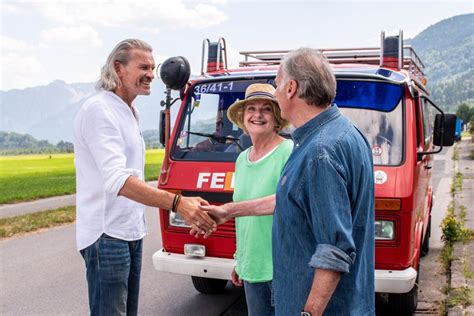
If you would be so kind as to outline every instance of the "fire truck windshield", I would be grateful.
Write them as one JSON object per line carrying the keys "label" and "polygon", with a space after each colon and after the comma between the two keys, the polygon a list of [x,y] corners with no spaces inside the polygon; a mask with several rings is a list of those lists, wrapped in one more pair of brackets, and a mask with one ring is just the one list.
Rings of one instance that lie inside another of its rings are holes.
{"label": "fire truck windshield", "polygon": [[[249,147],[251,143],[249,136],[244,134],[242,130],[228,120],[227,115],[227,108],[238,99],[243,99],[247,87],[254,83],[275,83],[273,78],[241,79],[242,80],[212,81],[196,84],[187,99],[186,107],[179,123],[172,154],[174,160],[234,162],[239,153]],[[344,114],[351,119],[366,137],[372,149],[374,164],[383,165],[397,165],[401,163],[403,158],[403,86],[386,82],[339,78],[337,82],[337,91],[335,102]]]}
{"label": "fire truck windshield", "polygon": [[172,154],[173,159],[181,160],[204,161],[226,161],[231,162],[235,161],[239,153],[249,147],[251,144],[250,138],[244,134],[242,130],[227,119],[227,110],[231,104],[238,100],[244,99],[246,87],[254,83],[274,83],[274,78],[260,79],[247,79],[228,81],[213,81],[201,83],[194,86],[192,92],[188,98],[184,114],[181,119]]}
{"label": "fire truck windshield", "polygon": [[403,126],[403,86],[386,82],[370,81],[343,80],[339,79],[337,83],[337,93],[335,101],[345,116],[352,120],[359,129],[366,137],[372,150],[374,164],[379,165],[397,165],[401,164],[403,157],[403,141],[404,137]]}

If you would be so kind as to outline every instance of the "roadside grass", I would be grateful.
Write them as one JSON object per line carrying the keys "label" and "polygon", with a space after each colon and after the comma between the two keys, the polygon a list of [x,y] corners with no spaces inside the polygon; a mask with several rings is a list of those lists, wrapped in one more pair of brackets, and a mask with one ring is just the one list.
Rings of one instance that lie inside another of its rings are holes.
{"label": "roadside grass", "polygon": [[[466,208],[463,204],[455,205],[457,197],[463,190],[463,183],[464,175],[460,172],[456,172],[453,177],[450,191],[452,199],[448,206],[446,217],[442,221],[440,226],[442,231],[442,240],[444,244],[441,250],[439,258],[448,277],[448,283],[444,289],[447,297],[441,304],[441,315],[447,314],[447,309],[457,306],[462,306],[464,307],[472,305],[473,300],[472,291],[469,287],[451,287],[451,265],[453,261],[454,244],[458,242],[465,243],[474,238],[474,230],[465,227],[466,215]],[[461,259],[463,270],[464,279],[471,279],[474,275],[470,268],[469,262],[465,252],[463,251]],[[459,151],[457,143],[454,148],[452,160],[456,162],[459,158]]]}
{"label": "roadside grass", "polygon": [[451,189],[450,192],[452,197],[453,197],[458,193],[462,191],[462,184],[464,176],[461,172],[457,172],[455,175],[455,176],[451,185]]}
{"label": "roadside grass", "polygon": [[447,301],[447,306],[449,307],[460,306],[458,305],[465,307],[472,305],[472,291],[469,287],[465,286],[464,287],[456,288],[451,288]]}
{"label": "roadside grass", "polygon": [[150,181],[157,180],[158,175],[159,175],[162,163],[164,156],[164,149],[152,149],[146,151],[145,164],[145,181]]}
{"label": "roadside grass", "polygon": [[44,228],[49,228],[73,222],[75,221],[75,206],[67,206],[69,207],[60,208],[53,210],[4,218],[0,218],[0,238],[6,238],[21,234],[35,231]]}
{"label": "roadside grass", "polygon": [[455,144],[453,151],[452,159],[457,161],[458,159],[459,161],[459,150],[457,144]]}
{"label": "roadside grass", "polygon": [[[45,154],[43,155],[30,155],[10,156],[0,157],[0,204],[10,203],[33,200],[48,197],[75,193],[76,189],[75,177],[74,158],[73,154]],[[164,149],[146,150],[145,181],[156,180],[160,170],[164,154]]]}

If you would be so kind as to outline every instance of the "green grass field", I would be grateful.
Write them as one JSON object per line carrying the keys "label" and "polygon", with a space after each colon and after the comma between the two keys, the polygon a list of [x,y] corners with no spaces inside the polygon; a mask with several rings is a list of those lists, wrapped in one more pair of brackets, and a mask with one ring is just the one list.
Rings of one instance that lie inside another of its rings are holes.
{"label": "green grass field", "polygon": [[0,238],[6,238],[25,233],[36,231],[43,228],[48,228],[74,222],[76,217],[75,214],[75,206],[69,206],[52,210],[4,218],[0,218]]}
{"label": "green grass field", "polygon": [[[0,157],[0,204],[2,204],[25,201],[54,196],[75,193],[75,172],[73,158],[73,154],[46,154],[44,155],[29,155]],[[147,181],[156,179],[162,164],[164,153],[163,149],[156,150],[147,150],[146,155],[145,177]]]}

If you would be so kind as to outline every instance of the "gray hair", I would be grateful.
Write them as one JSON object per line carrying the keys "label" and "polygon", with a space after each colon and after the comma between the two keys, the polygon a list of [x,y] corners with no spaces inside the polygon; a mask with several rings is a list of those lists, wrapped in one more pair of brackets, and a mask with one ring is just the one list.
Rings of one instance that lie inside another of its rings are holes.
{"label": "gray hair", "polygon": [[336,79],[327,59],[317,50],[308,48],[301,48],[291,52],[282,60],[281,68],[284,81],[293,80],[297,81],[298,85],[297,95],[307,103],[316,106],[323,106],[331,104],[335,97],[336,91]]}
{"label": "gray hair", "polygon": [[115,67],[115,62],[117,61],[125,65],[127,65],[130,59],[130,51],[133,49],[138,49],[146,51],[152,52],[152,47],[147,43],[141,40],[137,39],[126,39],[117,44],[108,57],[106,63],[102,68],[100,78],[96,84],[96,90],[103,90],[112,91],[121,86],[121,81],[116,72]]}

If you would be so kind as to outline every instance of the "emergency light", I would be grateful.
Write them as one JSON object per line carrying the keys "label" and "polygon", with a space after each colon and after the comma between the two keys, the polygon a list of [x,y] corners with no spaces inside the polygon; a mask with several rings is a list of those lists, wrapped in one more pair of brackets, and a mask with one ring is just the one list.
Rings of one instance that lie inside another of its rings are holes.
{"label": "emergency light", "polygon": [[395,68],[399,70],[403,68],[403,32],[401,29],[398,36],[391,36],[385,37],[385,32],[381,32],[380,66],[390,68]]}

